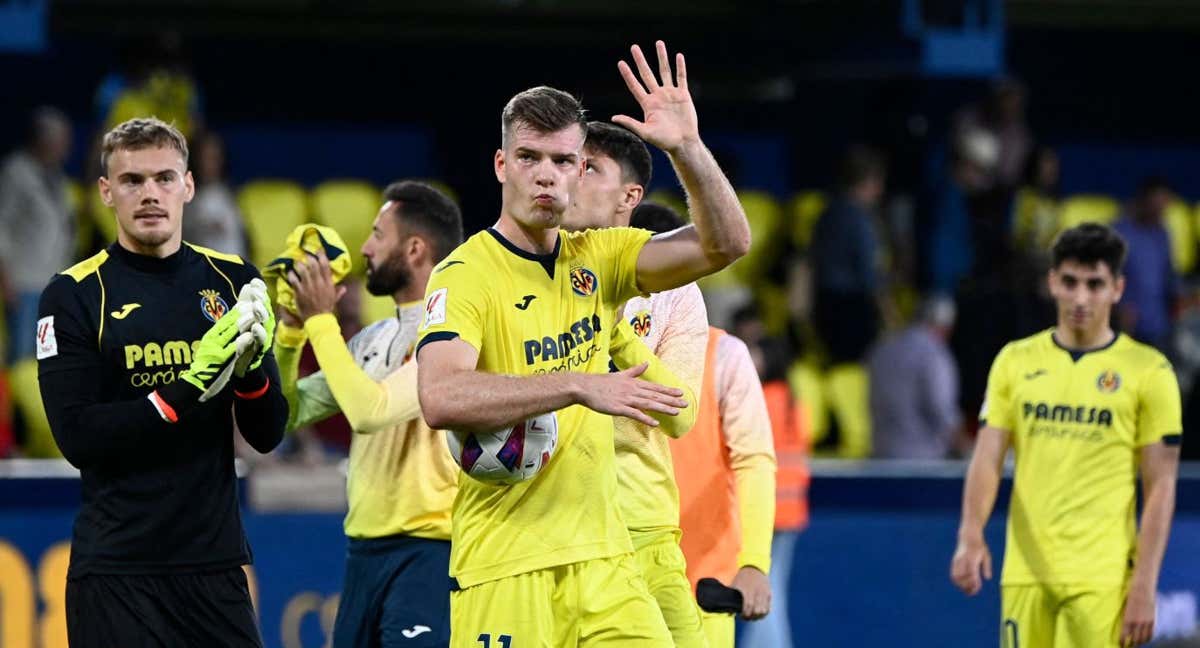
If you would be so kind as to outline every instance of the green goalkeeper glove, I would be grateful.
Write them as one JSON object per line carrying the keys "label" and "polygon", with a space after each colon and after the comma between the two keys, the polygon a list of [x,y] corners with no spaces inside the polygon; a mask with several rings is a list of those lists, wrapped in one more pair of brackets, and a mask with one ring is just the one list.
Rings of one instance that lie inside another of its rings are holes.
{"label": "green goalkeeper glove", "polygon": [[179,374],[175,382],[151,393],[148,397],[164,420],[175,422],[198,403],[205,402],[220,393],[228,383],[233,373],[235,359],[239,350],[244,350],[253,345],[253,334],[240,332],[237,325],[241,314],[236,304],[204,334],[196,348],[190,366]]}

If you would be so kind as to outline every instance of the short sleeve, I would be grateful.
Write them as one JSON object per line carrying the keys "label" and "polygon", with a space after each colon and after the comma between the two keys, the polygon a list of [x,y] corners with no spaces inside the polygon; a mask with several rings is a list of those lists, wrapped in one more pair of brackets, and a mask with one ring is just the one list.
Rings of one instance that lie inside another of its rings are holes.
{"label": "short sleeve", "polygon": [[1136,433],[1136,445],[1140,447],[1152,444],[1162,440],[1175,444],[1181,440],[1182,430],[1180,392],[1176,376],[1169,362],[1161,357],[1147,373],[1140,386],[1138,397],[1138,419]]}
{"label": "short sleeve", "polygon": [[459,338],[479,350],[483,332],[483,316],[487,310],[487,294],[479,275],[466,262],[452,263],[454,257],[434,270],[427,286],[425,298],[425,311],[419,330],[419,340],[417,350],[430,342]]}
{"label": "short sleeve", "polygon": [[1008,431],[1012,431],[1014,424],[1012,402],[1012,386],[1010,378],[1011,372],[1009,368],[1011,352],[1010,347],[1006,346],[997,354],[989,373],[985,397],[979,416],[980,425]]}
{"label": "short sleeve", "polygon": [[611,262],[611,271],[604,273],[600,280],[605,283],[606,294],[611,295],[613,303],[621,304],[633,297],[646,294],[637,286],[637,261],[643,247],[653,234],[647,230],[637,228],[621,227],[593,230],[587,233],[593,237],[595,254]]}

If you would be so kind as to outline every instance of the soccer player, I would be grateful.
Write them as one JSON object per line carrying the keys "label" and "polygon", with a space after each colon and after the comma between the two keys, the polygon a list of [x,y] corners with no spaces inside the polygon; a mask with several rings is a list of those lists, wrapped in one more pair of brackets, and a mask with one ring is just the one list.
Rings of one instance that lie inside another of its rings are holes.
{"label": "soccer player", "polygon": [[[1179,390],[1171,365],[1159,352],[1109,328],[1111,309],[1121,300],[1126,243],[1109,227],[1087,223],[1064,231],[1053,244],[1048,283],[1058,309],[1057,327],[1006,345],[996,357],[989,376],[979,435],[964,487],[962,517],[951,567],[951,580],[968,595],[976,594],[993,570],[983,531],[995,500],[1008,447],[1014,449],[1015,467],[1001,588],[1003,626],[1001,644],[1011,648],[1128,646],[1148,642],[1153,633],[1157,581],[1170,527],[1182,431]],[[1143,487],[1143,508],[1139,528],[1135,524],[1135,482],[1140,470]]]}
{"label": "soccer player", "polygon": [[747,252],[750,230],[733,190],[700,138],[682,55],[677,55],[674,75],[664,43],[658,42],[660,83],[639,48],[631,49],[642,82],[623,60],[618,68],[645,115],[641,121],[619,115],[613,120],[665,151],[674,163],[691,200],[694,225],[651,240],[649,231],[620,228],[561,234],[558,227],[582,176],[586,124],[581,106],[569,94],[543,86],[513,96],[502,113],[502,146],[493,161],[502,189],[502,212],[495,226],[468,239],[431,275],[418,350],[419,396],[425,418],[432,427],[484,431],[497,430],[545,412],[558,413],[559,444],[549,464],[535,478],[510,486],[494,486],[463,477],[454,507],[451,571],[461,589],[451,595],[452,646],[670,646],[671,637],[633,559],[629,535],[619,511],[611,416],[626,416],[654,426],[650,412],[672,415],[686,404],[677,391],[638,378],[644,366],[610,374],[607,329],[629,297],[678,287],[722,268]]}
{"label": "soccer player", "polygon": [[[409,646],[414,648],[444,646],[449,642],[450,551],[451,507],[457,490],[458,468],[448,450],[444,432],[432,430],[422,420],[417,397],[417,366],[412,357],[423,308],[422,298],[433,267],[463,240],[461,215],[456,203],[439,191],[420,182],[407,181],[389,184],[370,236],[361,247],[367,261],[367,288],[370,294],[395,298],[396,316],[375,322],[344,343],[333,309],[344,288],[335,286],[325,254],[312,261],[296,263],[289,279],[300,315],[282,314],[276,342],[276,352],[291,410],[289,429],[310,424],[342,411],[355,433],[351,439],[347,487],[349,507],[344,526],[349,542],[343,591],[334,628],[334,647]],[[322,370],[296,381],[304,341],[310,342]]]}
{"label": "soccer player", "polygon": [[[614,418],[619,500],[635,551],[635,560],[664,617],[676,646],[685,648],[706,645],[699,609],[687,578],[685,558],[679,545],[679,500],[668,442],[670,426],[651,427],[625,417]],[[612,124],[590,121],[584,147],[585,171],[571,206],[564,215],[563,228],[573,231],[629,226],[634,210],[657,207],[640,203],[651,176],[651,156],[645,144],[629,130]],[[700,391],[708,327],[704,298],[694,282],[679,288],[630,299],[623,309],[623,316],[647,347],[682,380],[693,399]],[[618,368],[629,367],[615,359]],[[676,215],[677,227],[684,224]]]}
{"label": "soccer player", "polygon": [[[82,472],[82,504],[74,526],[66,594],[67,631],[71,646],[211,645],[262,646],[242,566],[252,561],[239,514],[233,447],[234,418],[243,437],[259,452],[270,452],[282,438],[288,411],[267,335],[244,373],[219,390],[219,379],[237,358],[240,315],[253,305],[237,301],[238,289],[260,275],[239,258],[181,242],[182,207],[194,194],[186,141],[176,129],[156,119],[134,119],[118,125],[103,138],[99,192],[105,204],[115,209],[118,241],[96,255],[55,276],[42,294],[37,342],[40,387],[53,434],[64,456]],[[265,332],[274,322],[264,307]]]}
{"label": "soccer player", "polygon": [[[686,560],[687,587],[690,595],[701,578],[712,577],[741,592],[743,599],[742,618],[759,620],[770,612],[771,588],[768,576],[775,516],[776,463],[773,432],[761,383],[747,346],[741,340],[714,327],[706,327],[703,351],[704,367],[695,424],[687,436],[670,440],[670,453],[680,509],[675,509],[682,533],[681,551]],[[635,208],[630,224],[656,232],[671,231],[683,225],[683,219],[668,207],[647,202]],[[736,639],[733,615],[701,613],[702,631],[710,648],[732,648]]]}

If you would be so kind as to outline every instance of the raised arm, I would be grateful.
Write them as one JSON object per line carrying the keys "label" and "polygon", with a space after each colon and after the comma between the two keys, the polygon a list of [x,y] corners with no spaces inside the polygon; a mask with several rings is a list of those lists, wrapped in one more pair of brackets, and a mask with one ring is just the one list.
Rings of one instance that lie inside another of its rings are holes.
{"label": "raised arm", "polygon": [[645,114],[641,122],[623,114],[614,116],[612,121],[627,128],[668,155],[685,190],[693,224],[655,237],[643,248],[638,260],[638,286],[646,292],[658,292],[681,286],[726,267],[749,251],[751,235],[747,219],[733,188],[700,138],[696,110],[688,88],[686,65],[682,52],[675,56],[676,71],[673,75],[665,43],[659,40],[656,44],[661,84],[638,46],[630,48],[639,75],[623,60],[617,65],[623,79]]}
{"label": "raised arm", "polygon": [[1009,431],[985,425],[979,432],[969,467],[963,493],[961,517],[956,550],[952,559],[951,576],[953,583],[969,596],[975,595],[982,588],[982,579],[992,579],[992,559],[983,534],[984,528],[993,508],[1003,473],[1003,465],[1009,444]]}

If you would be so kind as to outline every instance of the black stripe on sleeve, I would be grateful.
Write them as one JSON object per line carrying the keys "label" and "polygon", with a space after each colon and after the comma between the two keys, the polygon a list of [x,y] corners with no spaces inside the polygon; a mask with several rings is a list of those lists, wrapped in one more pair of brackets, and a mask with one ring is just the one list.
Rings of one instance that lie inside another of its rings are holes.
{"label": "black stripe on sleeve", "polygon": [[440,331],[427,334],[418,342],[416,349],[414,353],[414,357],[419,353],[422,347],[429,343],[438,341],[451,340],[459,337],[458,332],[448,331]]}

